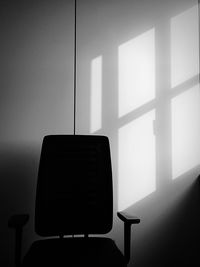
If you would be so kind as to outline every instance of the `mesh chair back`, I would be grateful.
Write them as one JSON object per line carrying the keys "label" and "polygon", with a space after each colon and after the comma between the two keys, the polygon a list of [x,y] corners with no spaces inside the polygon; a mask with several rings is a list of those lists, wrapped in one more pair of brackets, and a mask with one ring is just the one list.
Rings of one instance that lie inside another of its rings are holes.
{"label": "mesh chair back", "polygon": [[42,236],[46,236],[80,234],[104,234],[110,231],[112,227],[113,215],[113,203],[112,180],[111,160],[110,155],[109,141],[107,137],[103,136],[71,135],[49,135],[44,138],[42,146],[38,177],[35,214],[35,229],[38,234]]}

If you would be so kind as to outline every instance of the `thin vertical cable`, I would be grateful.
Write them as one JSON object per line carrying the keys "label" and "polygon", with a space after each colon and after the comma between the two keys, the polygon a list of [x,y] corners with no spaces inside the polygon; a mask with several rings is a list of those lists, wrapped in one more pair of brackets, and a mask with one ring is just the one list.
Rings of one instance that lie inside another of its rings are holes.
{"label": "thin vertical cable", "polygon": [[76,133],[76,91],[77,79],[76,75],[77,77],[77,37],[76,35],[77,27],[76,23],[77,24],[76,18],[77,8],[76,0],[74,0],[74,136]]}
{"label": "thin vertical cable", "polygon": [[199,42],[199,84],[200,82],[200,0],[198,0],[198,28]]}

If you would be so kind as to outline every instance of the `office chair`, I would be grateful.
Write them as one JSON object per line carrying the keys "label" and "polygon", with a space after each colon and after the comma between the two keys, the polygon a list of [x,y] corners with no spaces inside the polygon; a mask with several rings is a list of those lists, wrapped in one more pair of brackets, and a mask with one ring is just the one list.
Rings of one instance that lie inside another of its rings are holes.
{"label": "office chair", "polygon": [[35,230],[37,234],[45,238],[33,242],[33,243],[21,262],[21,250],[22,230],[29,218],[28,214],[14,215],[9,219],[8,226],[16,229],[16,240],[15,263],[17,267],[21,266],[25,267],[40,266],[67,266],[120,267],[126,267],[130,258],[130,243],[131,225],[140,223],[140,219],[122,212],[117,213],[118,217],[124,222],[124,256],[120,251],[113,240],[107,237],[99,237],[98,234],[106,234],[112,229],[113,217],[113,196],[112,179],[111,158],[110,154],[109,141],[106,136],[68,135],[49,135],[44,137],[41,152],[36,193],[35,216]]}

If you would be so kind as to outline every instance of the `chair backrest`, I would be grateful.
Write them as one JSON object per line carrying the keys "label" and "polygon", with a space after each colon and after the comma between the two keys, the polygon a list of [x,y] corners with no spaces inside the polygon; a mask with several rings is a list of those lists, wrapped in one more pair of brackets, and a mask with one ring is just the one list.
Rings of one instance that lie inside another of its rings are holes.
{"label": "chair backrest", "polygon": [[109,141],[106,136],[88,135],[49,135],[44,137],[42,146],[38,176],[35,213],[35,230],[39,235],[44,236],[83,234],[103,234],[107,233],[112,229],[113,215],[113,203],[112,180],[112,174]]}

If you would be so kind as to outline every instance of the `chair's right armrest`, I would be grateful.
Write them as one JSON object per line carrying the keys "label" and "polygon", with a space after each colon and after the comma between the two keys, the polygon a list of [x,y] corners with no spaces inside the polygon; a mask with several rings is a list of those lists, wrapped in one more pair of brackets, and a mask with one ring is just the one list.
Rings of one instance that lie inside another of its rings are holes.
{"label": "chair's right armrest", "polygon": [[133,215],[127,213],[127,212],[121,211],[123,212],[117,212],[117,216],[124,222],[124,253],[127,263],[128,263],[130,259],[131,245],[131,225],[134,224],[138,224],[140,223],[140,219],[137,217]]}
{"label": "chair's right armrest", "polygon": [[123,211],[124,212],[117,212],[117,216],[125,223],[132,224],[136,224],[140,223],[140,219],[137,217],[129,214]]}
{"label": "chair's right armrest", "polygon": [[18,214],[11,216],[8,221],[8,227],[11,228],[21,228],[27,223],[29,219],[29,215],[27,214]]}

